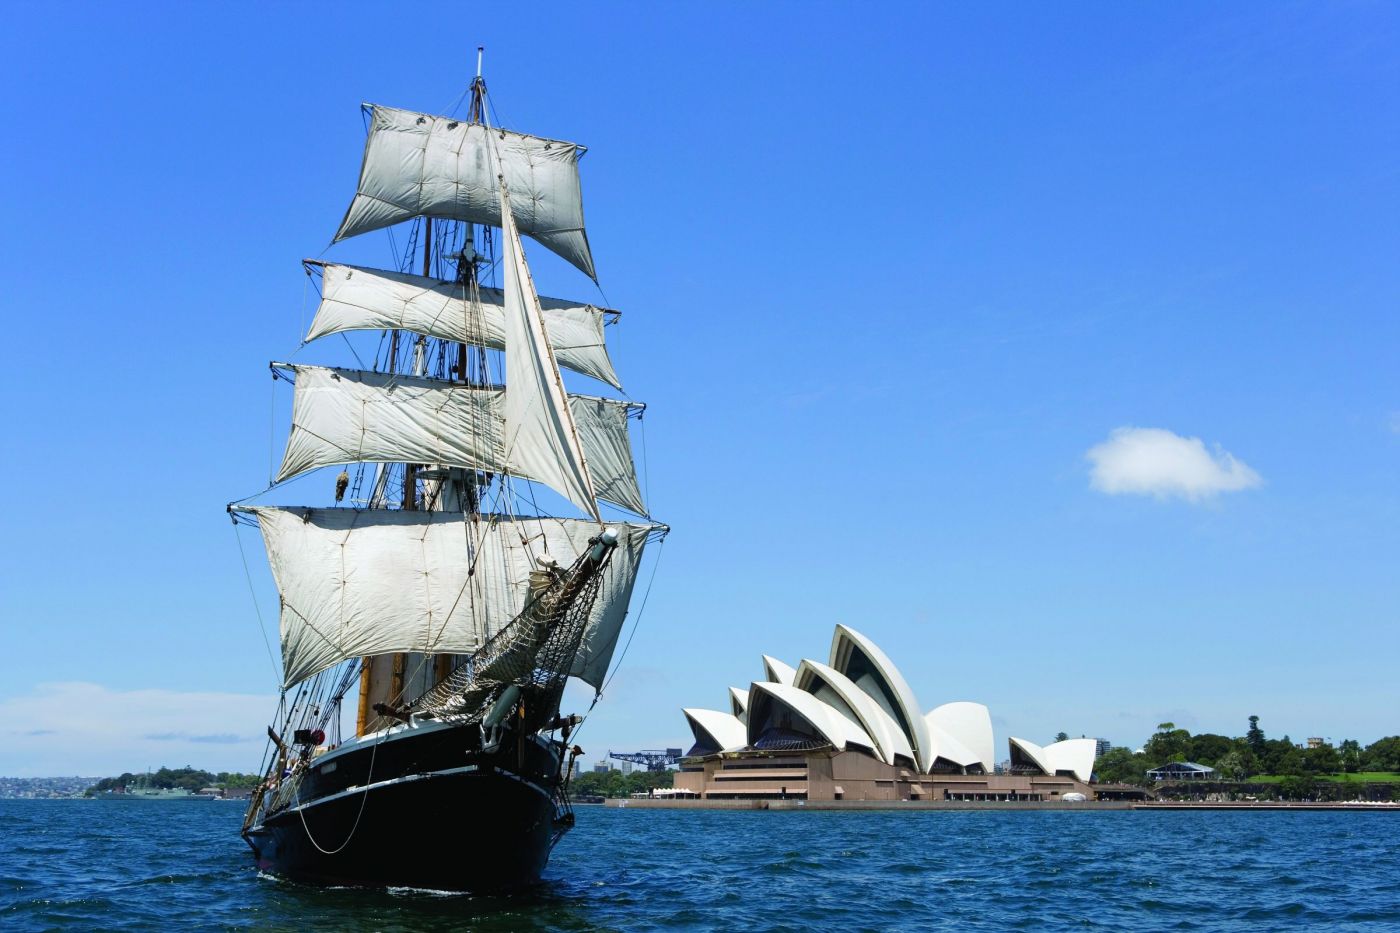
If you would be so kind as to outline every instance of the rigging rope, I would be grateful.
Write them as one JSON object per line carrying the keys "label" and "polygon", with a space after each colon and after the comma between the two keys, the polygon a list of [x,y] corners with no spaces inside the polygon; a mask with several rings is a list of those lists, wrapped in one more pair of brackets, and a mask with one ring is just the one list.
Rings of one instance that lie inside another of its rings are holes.
{"label": "rigging rope", "polygon": [[576,742],[578,734],[586,724],[591,713],[607,688],[620,670],[623,662],[642,620],[660,563],[666,537],[664,534],[657,543],[656,557],[649,580],[630,633],[612,671],[605,679],[602,686],[596,690],[595,695],[587,710],[583,715],[581,721],[571,734],[572,740]]}
{"label": "rigging rope", "polygon": [[242,543],[238,523],[234,522],[233,528],[250,593],[253,603],[260,633],[264,642],[268,656],[273,668],[275,680],[280,684],[281,679],[280,671],[271,647],[251,576],[251,572]]}
{"label": "rigging rope", "polygon": [[366,776],[366,784],[363,790],[361,804],[355,821],[349,833],[343,843],[338,847],[332,850],[325,849],[316,841],[307,824],[304,808],[300,804],[300,778],[296,788],[296,796],[293,804],[297,811],[308,839],[318,851],[325,855],[335,855],[344,849],[354,837],[362,818],[365,809],[372,780],[372,775],[378,748],[387,734],[387,729],[372,747],[371,757]]}

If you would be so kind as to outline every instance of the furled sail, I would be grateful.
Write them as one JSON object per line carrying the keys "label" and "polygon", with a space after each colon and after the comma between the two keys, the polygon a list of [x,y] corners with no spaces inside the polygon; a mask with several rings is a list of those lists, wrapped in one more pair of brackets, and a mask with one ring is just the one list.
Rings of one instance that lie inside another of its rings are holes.
{"label": "furled sail", "polygon": [[[503,433],[503,390],[400,375],[277,363],[276,367],[296,373],[291,426],[278,483],[314,468],[349,462],[389,462],[430,463],[502,472],[551,485],[548,478],[524,471],[506,457]],[[646,512],[635,472],[627,426],[628,413],[636,404],[587,396],[569,396],[569,406],[583,444],[596,496],[640,514]]]}
{"label": "furled sail", "polygon": [[601,521],[585,453],[544,325],[538,299],[513,216],[508,184],[500,185],[500,214],[504,221],[502,258],[504,303],[505,355],[508,382],[503,403],[503,442],[505,458],[521,475],[532,476],[561,493],[596,519]]}
{"label": "furled sail", "polygon": [[577,164],[587,147],[563,141],[544,139],[458,120],[374,105],[357,192],[335,236],[337,241],[422,215],[500,226],[497,176],[501,171],[515,196],[512,211],[521,230],[595,279],[596,275],[585,231]]}
{"label": "furled sail", "polygon": [[[284,685],[289,686],[344,660],[390,652],[471,653],[522,609],[535,558],[546,553],[566,567],[580,555],[600,527],[589,520],[532,517],[515,519],[487,515],[474,522],[459,512],[251,507],[241,510],[257,516],[282,604],[280,621]],[[631,523],[609,524],[620,535],[570,673],[600,688],[623,624],[641,556],[648,536],[663,526]]]}
{"label": "furled sail", "polygon": [[[504,293],[499,289],[478,287],[475,308],[465,285],[408,274],[345,265],[323,264],[322,298],[305,340],[348,331],[401,329],[436,338],[499,350],[505,348]],[[539,301],[546,332],[558,364],[620,388],[620,382],[606,350],[603,333],[605,308],[540,296]]]}

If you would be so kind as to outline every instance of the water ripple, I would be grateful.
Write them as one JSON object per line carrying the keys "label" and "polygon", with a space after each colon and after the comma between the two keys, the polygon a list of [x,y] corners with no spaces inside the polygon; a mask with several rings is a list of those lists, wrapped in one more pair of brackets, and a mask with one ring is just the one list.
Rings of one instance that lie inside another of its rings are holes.
{"label": "water ripple", "polygon": [[242,810],[235,804],[115,804],[86,801],[0,801],[0,927],[7,929],[139,929],[191,925],[222,929],[387,931],[480,930],[808,930],[818,926],[857,930],[1132,930],[1235,931],[1266,929],[1400,930],[1400,851],[1393,844],[1400,817],[1386,812],[902,812],[650,811],[580,808],[578,828],[557,848],[544,885],[526,897],[488,898],[414,889],[326,890],[281,882],[256,872],[237,833]]}

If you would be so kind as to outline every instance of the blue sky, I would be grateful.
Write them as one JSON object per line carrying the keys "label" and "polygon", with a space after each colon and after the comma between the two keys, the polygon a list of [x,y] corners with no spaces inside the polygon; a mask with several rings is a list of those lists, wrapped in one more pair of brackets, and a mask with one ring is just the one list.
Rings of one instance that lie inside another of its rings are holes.
{"label": "blue sky", "polygon": [[[648,487],[655,514],[675,527],[626,663],[580,738],[587,751],[689,744],[680,706],[724,706],[727,688],[761,676],[760,654],[823,659],[836,621],[861,629],[897,660],[924,706],[970,698],[990,705],[998,733],[1045,741],[1058,730],[1139,744],[1160,720],[1239,735],[1255,713],[1269,733],[1369,740],[1400,731],[1400,384],[1395,361],[1400,342],[1400,13],[1387,4],[1183,5],[529,5],[487,15],[456,4],[405,14],[387,6],[11,5],[0,38],[7,189],[0,210],[6,324],[3,569],[0,774],[101,772],[169,763],[252,769],[274,680],[223,504],[265,484],[275,398],[264,363],[292,353],[311,307],[298,259],[322,253],[352,193],[363,142],[361,100],[438,112],[458,99],[485,44],[488,84],[506,126],[588,144],[582,167],[590,234],[606,301],[625,312],[612,351],[631,395],[646,402]],[[537,247],[529,250],[542,293],[598,299],[588,281]],[[327,251],[326,258],[389,265],[386,239],[373,234]],[[324,501],[331,474],[294,484],[282,502]],[[330,342],[298,359],[345,362]],[[276,600],[259,570],[259,597],[270,624]]]}

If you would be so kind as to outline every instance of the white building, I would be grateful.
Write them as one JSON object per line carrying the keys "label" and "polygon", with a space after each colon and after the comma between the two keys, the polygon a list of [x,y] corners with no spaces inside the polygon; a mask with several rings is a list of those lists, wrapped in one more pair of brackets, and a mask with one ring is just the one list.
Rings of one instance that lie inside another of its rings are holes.
{"label": "white building", "polygon": [[1042,747],[1023,739],[1010,738],[1010,766],[1005,774],[997,774],[991,715],[984,705],[968,701],[948,702],[924,712],[899,670],[877,645],[848,626],[836,625],[827,663],[804,658],[796,667],[768,655],[762,657],[763,677],[745,689],[729,687],[727,710],[688,708],[683,711],[695,740],[676,777],[676,786],[704,797],[804,797],[808,799],[1046,799],[1087,790],[1095,757],[1095,739],[1075,739]]}

